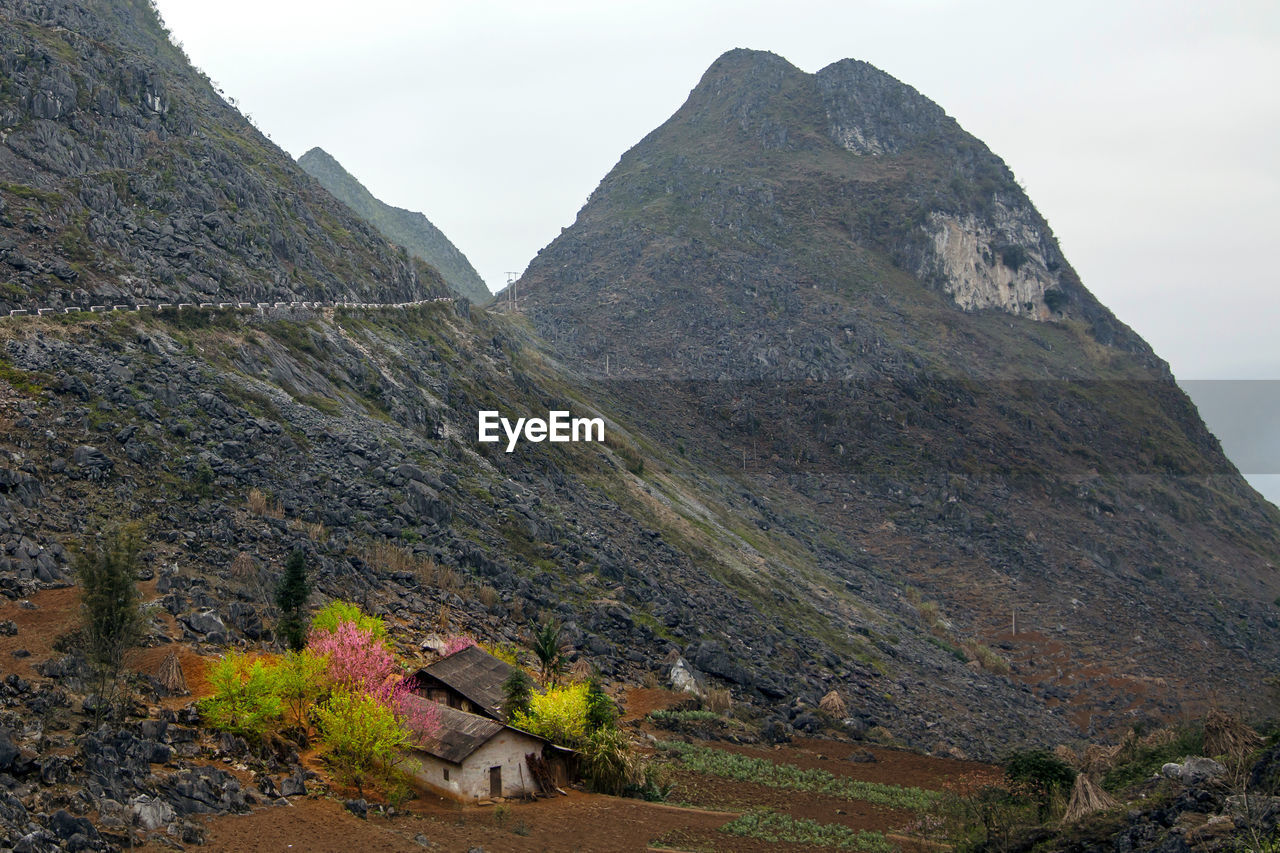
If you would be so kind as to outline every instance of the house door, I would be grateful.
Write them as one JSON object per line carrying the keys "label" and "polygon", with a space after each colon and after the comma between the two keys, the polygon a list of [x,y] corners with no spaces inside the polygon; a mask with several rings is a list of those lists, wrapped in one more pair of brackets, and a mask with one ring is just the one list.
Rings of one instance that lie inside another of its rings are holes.
{"label": "house door", "polygon": [[490,767],[489,774],[490,797],[495,798],[502,796],[501,766]]}

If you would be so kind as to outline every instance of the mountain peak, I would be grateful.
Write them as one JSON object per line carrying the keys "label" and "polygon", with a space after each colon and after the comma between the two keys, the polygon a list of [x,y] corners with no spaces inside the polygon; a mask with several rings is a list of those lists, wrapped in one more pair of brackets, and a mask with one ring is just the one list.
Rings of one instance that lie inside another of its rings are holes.
{"label": "mountain peak", "polygon": [[422,213],[391,206],[378,199],[331,155],[320,147],[313,147],[297,159],[298,164],[334,196],[371,224],[389,241],[404,248],[439,271],[450,289],[478,304],[483,304],[491,298],[490,291],[464,254]]}
{"label": "mountain peak", "polygon": [[[1092,297],[1065,260],[1046,221],[1037,212],[1004,162],[923,94],[864,61],[844,59],[810,75],[773,53],[736,48],[716,59],[675,115],[626,153],[579,213],[579,222],[615,231],[621,221],[643,230],[731,246],[743,257],[772,257],[802,243],[829,261],[814,269],[794,270],[794,257],[769,269],[776,282],[767,289],[794,301],[798,281],[840,302],[857,292],[863,300],[872,281],[914,281],[911,302],[938,296],[964,312],[991,309],[1042,322],[1079,321],[1097,342],[1135,353],[1159,373],[1164,369],[1145,344]],[[568,294],[584,283],[556,284],[565,294],[540,293],[543,266],[555,263],[557,240],[534,261],[523,289],[534,301],[568,299],[574,312],[587,310],[581,296]],[[733,375],[757,370],[762,362],[743,351],[725,348],[716,360]],[[661,346],[635,366],[687,369],[687,362],[673,363],[676,351]],[[735,290],[735,280],[719,271],[706,271],[707,298]],[[684,289],[668,275],[645,282],[652,295]],[[561,237],[566,244],[584,244],[587,231],[579,229]],[[823,348],[824,356],[843,361],[836,348]],[[843,363],[833,369],[837,376],[853,368]],[[628,292],[635,293],[637,279],[628,276]],[[748,322],[766,322],[748,310]],[[745,268],[736,276],[756,276]],[[721,314],[723,303],[708,308]]]}

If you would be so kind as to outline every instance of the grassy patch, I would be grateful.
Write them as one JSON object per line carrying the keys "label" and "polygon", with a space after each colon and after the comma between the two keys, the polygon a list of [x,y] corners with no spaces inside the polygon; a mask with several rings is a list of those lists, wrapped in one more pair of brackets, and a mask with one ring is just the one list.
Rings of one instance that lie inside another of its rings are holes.
{"label": "grassy patch", "polygon": [[792,818],[788,815],[769,811],[757,811],[744,814],[719,829],[724,833],[772,842],[786,842],[840,849],[866,851],[870,853],[891,853],[895,848],[881,833],[863,830],[855,830],[839,824],[824,824],[813,820]]}
{"label": "grassy patch", "polygon": [[652,721],[660,724],[664,723],[701,722],[723,720],[722,715],[710,710],[695,709],[683,710],[659,709],[650,712],[647,716]]}
{"label": "grassy patch", "polygon": [[924,811],[941,798],[940,794],[922,789],[870,782],[838,776],[823,770],[802,768],[789,764],[778,764],[767,760],[689,744],[668,741],[657,744],[659,749],[676,757],[681,767],[692,771],[779,789],[801,791],[866,802],[891,808]]}
{"label": "grassy patch", "polygon": [[1117,759],[1117,763],[1102,779],[1103,787],[1114,792],[1123,790],[1150,777],[1166,763],[1180,761],[1184,756],[1204,754],[1204,732],[1202,724],[1182,727],[1175,732],[1175,737],[1167,743],[1145,745],[1135,739],[1127,743]]}
{"label": "grassy patch", "polygon": [[316,394],[301,394],[294,397],[298,402],[309,406],[325,414],[332,416],[339,416],[342,412],[341,404],[337,400],[324,396]]}
{"label": "grassy patch", "polygon": [[18,391],[31,396],[37,396],[52,385],[53,378],[46,374],[36,371],[29,371],[19,368],[4,360],[0,360],[0,379]]}

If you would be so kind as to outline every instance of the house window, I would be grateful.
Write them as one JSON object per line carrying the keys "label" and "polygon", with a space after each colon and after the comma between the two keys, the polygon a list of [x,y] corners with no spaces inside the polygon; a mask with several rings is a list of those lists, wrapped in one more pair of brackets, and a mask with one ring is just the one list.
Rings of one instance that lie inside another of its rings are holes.
{"label": "house window", "polygon": [[449,781],[450,777],[450,772],[448,768],[443,768],[443,777],[444,781]]}

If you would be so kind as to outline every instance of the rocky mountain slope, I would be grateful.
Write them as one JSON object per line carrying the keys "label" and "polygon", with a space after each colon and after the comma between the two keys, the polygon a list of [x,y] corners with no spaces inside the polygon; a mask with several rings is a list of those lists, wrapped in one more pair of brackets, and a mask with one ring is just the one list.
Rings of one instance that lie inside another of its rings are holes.
{"label": "rocky mountain slope", "polygon": [[[913,612],[926,635],[970,662],[971,676],[991,691],[983,709],[1003,703],[1001,665],[974,642],[1015,663],[1014,682],[1042,702],[1043,720],[1068,720],[1084,732],[1100,732],[1211,699],[1260,708],[1262,679],[1280,663],[1280,517],[1240,478],[1158,357],[1086,290],[1006,165],[922,95],[865,63],[846,60],[809,75],[772,54],[737,49],[717,60],[673,117],[622,156],[566,231],[537,256],[519,283],[520,308],[564,363],[587,374],[651,441],[652,451],[730,505],[731,514],[755,527],[762,560],[734,579],[764,600],[796,589],[800,600],[850,593],[846,612],[828,624],[832,634],[862,638],[894,668],[901,631],[884,614]],[[894,702],[918,727],[952,714],[983,713],[938,685],[951,681],[935,670]]]}
{"label": "rocky mountain slope", "polygon": [[[442,630],[514,642],[539,614],[563,620],[570,653],[618,683],[668,676],[672,664],[730,690],[770,738],[831,726],[843,735],[992,757],[1022,743],[1051,744],[1177,712],[1213,691],[1241,702],[1276,659],[1276,519],[1237,478],[1157,358],[1082,289],[1041,221],[991,155],[894,83],[821,85],[772,56],[742,53],[718,62],[682,112],[628,154],[568,231],[533,264],[520,293],[533,322],[447,300],[408,310],[175,311],[10,318],[0,323],[0,591],[22,617],[0,631],[15,665],[3,694],[2,820],[25,833],[51,831],[58,808],[79,814],[193,785],[210,755],[186,746],[108,792],[90,783],[122,727],[83,739],[88,682],[71,638],[70,549],[101,524],[136,518],[148,534],[146,593],[154,605],[147,655],[173,647],[202,656],[269,641],[275,620],[271,592],[285,554],[303,547],[313,568],[317,601],[342,595],[387,618],[409,659]],[[149,6],[133,0],[47,1],[3,6],[5,139],[0,151],[9,304],[76,303],[86,296],[403,299],[447,292],[437,272],[396,252],[231,110],[170,45]],[[516,417],[562,408],[607,419],[606,443],[502,448],[475,442],[476,411],[495,408]],[[142,694],[143,759],[154,754],[162,698],[152,684]],[[832,689],[849,708],[839,720],[817,709]],[[983,264],[963,287],[948,277],[971,266],[966,244]]]}
{"label": "rocky mountain slope", "polygon": [[394,207],[376,198],[336,160],[320,147],[311,149],[298,158],[298,164],[337,198],[374,226],[390,241],[405,248],[413,255],[438,270],[453,291],[479,305],[487,303],[492,295],[464,254],[421,213]]}
{"label": "rocky mountain slope", "polygon": [[90,302],[197,302],[221,300],[269,301],[317,298],[396,301],[448,294],[437,273],[389,246],[378,232],[321,189],[214,90],[174,46],[148,3],[15,0],[0,5],[0,254],[0,310],[45,305],[84,305]]}

